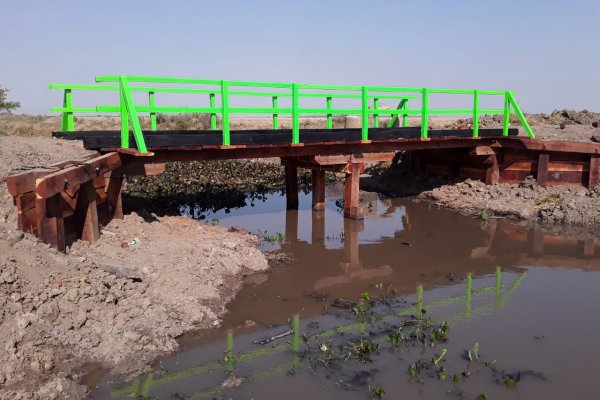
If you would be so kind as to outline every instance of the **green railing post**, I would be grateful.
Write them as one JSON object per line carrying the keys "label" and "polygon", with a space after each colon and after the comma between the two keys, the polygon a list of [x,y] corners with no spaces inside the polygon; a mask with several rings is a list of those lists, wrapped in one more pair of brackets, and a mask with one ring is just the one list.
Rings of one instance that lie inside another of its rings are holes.
{"label": "green railing post", "polygon": [[228,87],[228,83],[222,79],[221,84],[221,91],[222,125],[222,130],[223,146],[230,146],[230,138],[229,115],[229,108]]}
{"label": "green railing post", "polygon": [[416,309],[416,316],[417,318],[421,318],[423,314],[423,286],[421,285],[417,285],[416,292],[416,301],[415,305]]}
{"label": "green railing post", "polygon": [[[150,113],[150,126],[152,131],[156,131],[157,129],[156,113],[152,111]],[[155,106],[155,93],[154,91],[150,91],[149,93],[148,91],[149,97],[149,106],[152,108],[156,107]]]}
{"label": "green railing post", "polygon": [[[62,115],[61,130],[64,132],[74,132],[74,116],[72,111],[63,111]],[[63,108],[69,109],[73,109],[72,96],[72,89],[65,89],[63,99]]]}
{"label": "green railing post", "polygon": [[[216,130],[217,128],[217,116],[215,112],[210,113],[210,129],[212,130]],[[213,109],[216,108],[216,97],[215,93],[210,93],[209,96],[209,107]]]}
{"label": "green railing post", "polygon": [[501,283],[501,269],[498,265],[495,270],[495,288],[494,292],[495,298],[495,304],[497,308],[500,304]]}
{"label": "green railing post", "polygon": [[292,322],[293,338],[292,347],[294,354],[292,365],[294,367],[298,366],[300,361],[299,353],[300,349],[300,317],[298,313],[293,316]]}
{"label": "green railing post", "polygon": [[379,100],[378,98],[374,98],[373,101],[373,108],[375,112],[374,116],[374,120],[373,124],[374,128],[379,128],[379,114],[377,113],[379,104]]}
{"label": "green railing post", "polygon": [[234,358],[233,351],[234,343],[233,332],[232,330],[228,330],[226,334],[226,371],[229,373],[233,372],[234,368]]}
{"label": "green railing post", "polygon": [[329,96],[326,98],[327,118],[327,127],[328,129],[332,129],[333,127],[333,114],[331,113],[332,107],[332,98],[333,97]]}
{"label": "green railing post", "polygon": [[473,95],[473,126],[472,124],[473,136],[475,138],[479,137],[479,92],[478,90],[474,90]]}
{"label": "green railing post", "polygon": [[504,136],[508,136],[508,132],[510,125],[510,107],[509,92],[505,92],[504,99],[504,104],[503,125],[503,134]]}
{"label": "green railing post", "polygon": [[[148,153],[137,113],[135,106],[128,83],[127,78],[123,76],[119,78],[119,83],[122,99],[125,105],[126,113],[130,118],[137,147],[137,150],[142,153]],[[121,105],[121,115],[123,115],[123,105]],[[128,143],[128,138],[129,134],[127,130],[126,134],[127,138],[127,145]],[[123,141],[123,128],[122,130],[122,143]],[[123,120],[122,122],[122,129],[123,127]]]}
{"label": "green railing post", "polygon": [[295,352],[299,352],[300,340],[300,319],[299,314],[295,314],[293,317],[292,321],[293,339],[293,351]]}
{"label": "green railing post", "polygon": [[[272,116],[273,124],[273,129],[279,129],[278,115],[279,114],[275,111]],[[273,96],[272,99],[272,106],[274,110],[277,110],[278,108],[278,98],[277,96]]]}
{"label": "green railing post", "polygon": [[429,90],[425,87],[422,91],[422,95],[421,124],[421,139],[428,139],[428,123],[429,109],[428,111],[429,103]]}
{"label": "green railing post", "polygon": [[299,124],[299,97],[298,95],[299,91],[298,84],[293,83],[292,86],[292,144],[299,144],[299,129],[300,131]]}
{"label": "green railing post", "polygon": [[368,130],[369,126],[368,113],[368,94],[366,86],[362,86],[361,91],[362,97],[361,95],[361,100],[362,105],[361,109],[362,121],[362,130],[361,141],[368,141]]}
{"label": "green railing post", "polygon": [[509,100],[513,110],[514,110],[518,117],[522,125],[529,137],[534,138],[535,138],[535,135],[532,130],[523,113],[519,107],[516,101],[512,92],[507,92]]}
{"label": "green railing post", "polygon": [[120,108],[121,128],[121,148],[129,148],[130,145],[129,140],[129,116],[127,110],[126,102],[124,93],[124,89],[119,85]]}
{"label": "green railing post", "polygon": [[467,273],[466,287],[465,298],[465,313],[467,317],[471,317],[472,305],[472,273]]}
{"label": "green railing post", "polygon": [[402,120],[402,127],[408,127],[408,115],[406,112],[408,108],[408,99],[403,99],[402,101],[401,110],[403,111]]}

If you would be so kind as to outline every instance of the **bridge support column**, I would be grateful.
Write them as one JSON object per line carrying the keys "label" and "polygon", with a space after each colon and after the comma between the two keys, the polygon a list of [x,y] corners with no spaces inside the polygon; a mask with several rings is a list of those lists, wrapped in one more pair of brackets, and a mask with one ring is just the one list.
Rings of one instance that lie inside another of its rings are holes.
{"label": "bridge support column", "polygon": [[364,219],[364,213],[359,203],[359,185],[360,175],[364,170],[364,164],[358,163],[351,163],[347,165],[344,189],[344,217],[352,219]]}
{"label": "bridge support column", "polygon": [[312,207],[314,211],[323,211],[325,208],[325,171],[318,169],[312,169]]}
{"label": "bridge support column", "polygon": [[285,171],[286,205],[288,210],[297,210],[299,202],[298,199],[298,190],[297,169],[297,165],[293,165],[285,164]]}

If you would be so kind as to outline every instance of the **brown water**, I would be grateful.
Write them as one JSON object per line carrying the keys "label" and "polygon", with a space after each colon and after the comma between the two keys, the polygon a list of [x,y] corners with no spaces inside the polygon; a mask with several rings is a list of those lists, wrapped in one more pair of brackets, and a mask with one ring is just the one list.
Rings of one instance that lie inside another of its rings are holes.
{"label": "brown water", "polygon": [[[182,351],[158,361],[154,372],[126,384],[117,377],[104,377],[92,398],[126,398],[131,394],[160,399],[208,398],[261,399],[366,399],[375,397],[373,389],[381,386],[387,398],[435,399],[443,397],[473,399],[483,393],[489,398],[531,399],[600,398],[600,380],[595,378],[600,351],[596,332],[600,332],[600,243],[549,235],[538,229],[530,230],[499,220],[481,221],[406,200],[380,199],[376,194],[364,194],[362,200],[368,212],[365,221],[344,220],[336,203],[342,196],[340,187],[330,186],[327,193],[326,211],[318,213],[310,211],[310,194],[301,194],[300,211],[285,212],[285,198],[275,193],[249,207],[207,216],[226,226],[240,226],[265,236],[264,249],[279,249],[293,256],[292,262],[275,266],[270,273],[248,276],[244,287],[229,307],[221,328],[181,338]],[[434,322],[449,321],[448,341],[432,347],[419,345],[394,346],[388,337],[410,314],[418,314],[416,286],[424,286],[423,307]],[[381,346],[366,364],[353,359],[326,367],[320,359],[329,354],[318,349],[324,342],[330,348],[368,338]],[[471,377],[452,383],[452,375],[465,371],[469,365],[462,355],[477,341],[482,360],[510,373],[522,372],[520,382],[509,388],[482,363],[471,364]],[[392,300],[375,308],[371,318],[330,307],[336,297],[356,301],[364,291],[373,297],[392,298],[389,287],[396,290]],[[440,354],[443,347],[448,350],[441,364],[446,369],[447,381],[425,375],[422,384],[408,376],[408,366],[419,359],[429,361]],[[252,342],[289,330],[288,321],[293,314],[300,314],[300,333],[309,340],[294,347],[293,335],[262,346]],[[229,372],[246,379],[240,387],[227,389],[221,387]],[[227,330],[233,331],[234,345],[228,361],[224,361]]]}

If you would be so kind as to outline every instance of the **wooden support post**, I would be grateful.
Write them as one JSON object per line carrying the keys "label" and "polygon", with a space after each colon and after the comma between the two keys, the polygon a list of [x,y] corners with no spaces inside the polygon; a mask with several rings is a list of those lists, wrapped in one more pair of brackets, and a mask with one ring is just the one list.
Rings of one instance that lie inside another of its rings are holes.
{"label": "wooden support post", "polygon": [[488,160],[489,166],[486,171],[485,183],[489,185],[494,185],[499,183],[499,179],[500,175],[499,166],[498,162],[497,155],[489,155]]}
{"label": "wooden support post", "polygon": [[599,185],[600,185],[600,154],[592,154],[590,160],[589,180],[588,185],[588,189],[592,189]]}
{"label": "wooden support post", "polygon": [[66,252],[66,246],[64,224],[63,214],[62,197],[60,193],[47,198],[42,198],[38,196],[36,200],[37,225],[38,235],[41,240],[62,252]]}
{"label": "wooden support post", "polygon": [[299,202],[298,201],[298,190],[297,169],[296,165],[285,164],[285,170],[286,202],[288,210],[297,210]]}
{"label": "wooden support post", "polygon": [[318,169],[312,169],[312,207],[314,211],[323,211],[325,208],[325,171]]}
{"label": "wooden support post", "polygon": [[547,185],[548,177],[548,169],[549,157],[549,153],[540,153],[538,157],[537,177],[537,181],[538,185],[545,187]]}
{"label": "wooden support post", "polygon": [[364,219],[364,214],[359,202],[359,187],[360,175],[364,169],[364,164],[353,163],[348,165],[345,179],[344,192],[344,217],[352,219]]}
{"label": "wooden support post", "polygon": [[122,201],[122,191],[123,175],[120,171],[120,168],[112,172],[110,177],[107,180],[106,188],[107,200],[109,211],[109,219],[124,219]]}
{"label": "wooden support post", "polygon": [[76,231],[79,238],[90,243],[94,243],[100,238],[100,232],[98,218],[96,195],[96,191],[92,180],[81,185],[79,191],[74,216],[75,214]]}

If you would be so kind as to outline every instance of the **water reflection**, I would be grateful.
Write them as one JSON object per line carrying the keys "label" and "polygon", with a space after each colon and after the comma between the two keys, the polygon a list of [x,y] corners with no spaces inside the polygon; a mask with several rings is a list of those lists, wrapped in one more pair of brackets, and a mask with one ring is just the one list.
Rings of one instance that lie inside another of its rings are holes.
{"label": "water reflection", "polygon": [[[221,211],[214,214],[221,225],[242,227],[253,232],[282,233],[283,241],[265,241],[263,247],[287,252],[294,258],[290,264],[275,267],[269,273],[249,276],[243,289],[229,306],[221,328],[188,336],[180,340],[185,350],[175,356],[163,359],[155,372],[139,378],[130,385],[115,384],[106,380],[95,396],[120,398],[129,394],[168,396],[175,392],[186,398],[212,397],[221,390],[227,371],[243,375],[251,381],[243,394],[259,396],[268,387],[281,388],[286,385],[316,386],[309,374],[300,381],[287,381],[287,385],[271,378],[284,375],[293,367],[302,367],[298,355],[300,334],[313,338],[321,338],[339,330],[352,334],[377,333],[376,327],[332,315],[331,303],[337,298],[356,301],[365,290],[374,294],[393,286],[399,296],[408,299],[408,304],[398,302],[398,307],[381,313],[382,321],[392,324],[405,315],[421,316],[421,309],[434,318],[451,320],[452,329],[461,332],[453,339],[454,353],[471,345],[468,341],[476,332],[483,332],[491,353],[496,345],[501,353],[506,350],[503,340],[510,337],[515,344],[538,329],[559,329],[554,321],[557,310],[575,307],[562,300],[555,304],[545,291],[571,287],[564,279],[556,279],[544,269],[531,269],[535,266],[572,267],[587,271],[600,271],[600,241],[557,236],[537,228],[531,229],[500,220],[481,221],[404,200],[378,198],[376,194],[363,194],[361,198],[367,217],[360,221],[344,219],[339,210],[340,187],[327,187],[326,211],[311,212],[309,195],[300,196],[300,210],[285,212],[285,198],[276,194],[230,213]],[[303,322],[292,318],[294,336],[276,341],[271,345],[259,346],[253,343],[258,338],[270,336],[290,328],[286,324],[294,314]],[[527,362],[553,356],[549,349],[538,355],[534,347],[524,345],[519,353],[511,353],[511,358]],[[597,291],[580,291],[579,295],[588,297],[583,301],[570,297],[579,307],[596,304],[598,299],[590,301]],[[315,394],[317,398],[348,398],[329,391],[327,395]],[[587,321],[600,329],[600,318]],[[413,390],[403,386],[397,388],[402,393]],[[263,388],[255,382],[269,381]],[[399,380],[392,376],[386,385]],[[428,398],[438,398],[439,391]]]}

